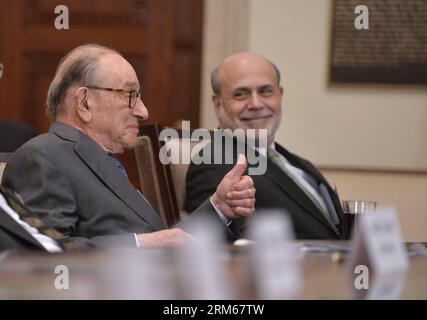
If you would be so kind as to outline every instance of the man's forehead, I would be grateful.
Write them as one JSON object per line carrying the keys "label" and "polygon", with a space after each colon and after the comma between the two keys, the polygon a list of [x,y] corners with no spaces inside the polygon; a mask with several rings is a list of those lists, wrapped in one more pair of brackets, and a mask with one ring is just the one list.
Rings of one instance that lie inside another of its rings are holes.
{"label": "man's forehead", "polygon": [[140,83],[139,85],[139,82],[135,81],[125,81],[124,83],[124,87],[131,87],[129,88],[139,87]]}
{"label": "man's forehead", "polygon": [[248,85],[257,80],[257,82],[262,81],[267,83],[264,84],[272,84],[276,82],[276,76],[273,68],[267,61],[260,59],[241,59],[243,60],[230,61],[220,67],[218,76],[220,82],[229,82],[234,83],[238,82],[243,84],[246,83]]}
{"label": "man's forehead", "polygon": [[126,71],[131,68],[132,68],[128,62],[122,57],[116,54],[106,54],[104,55],[99,57],[99,63],[100,67],[106,70],[111,70],[115,71],[118,69],[124,69],[124,71]]}
{"label": "man's forehead", "polygon": [[100,60],[100,66],[106,77],[105,78],[109,80],[114,82],[116,85],[120,85],[129,88],[134,88],[139,87],[138,79],[135,71],[128,61],[121,56],[112,54],[113,55],[107,55]]}
{"label": "man's forehead", "polygon": [[241,88],[259,88],[265,86],[273,86],[277,85],[277,81],[274,72],[269,72],[265,69],[259,69],[245,70],[241,69],[240,71],[236,70],[234,72],[230,69],[223,73],[220,77],[219,81],[220,85],[224,85],[230,90],[235,90]]}

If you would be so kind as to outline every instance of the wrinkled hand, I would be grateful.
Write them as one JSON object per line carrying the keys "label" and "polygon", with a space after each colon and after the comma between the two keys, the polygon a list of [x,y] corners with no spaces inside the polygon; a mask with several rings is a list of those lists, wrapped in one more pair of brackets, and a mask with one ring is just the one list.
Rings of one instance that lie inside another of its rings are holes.
{"label": "wrinkled hand", "polygon": [[242,176],[247,167],[247,161],[245,156],[239,155],[237,163],[225,176],[217,188],[215,193],[212,195],[211,200],[213,203],[224,216],[230,219],[236,219],[249,217],[254,212],[255,198],[255,190],[252,178],[248,176]]}
{"label": "wrinkled hand", "polygon": [[164,246],[166,247],[183,245],[194,239],[194,237],[180,229],[176,228],[168,229],[150,233],[140,234],[137,235],[139,243],[141,247],[148,246]]}

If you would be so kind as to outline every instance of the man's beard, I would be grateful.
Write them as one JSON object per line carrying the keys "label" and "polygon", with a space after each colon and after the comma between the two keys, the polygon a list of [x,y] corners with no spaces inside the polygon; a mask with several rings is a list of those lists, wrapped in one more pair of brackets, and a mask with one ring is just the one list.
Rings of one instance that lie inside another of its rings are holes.
{"label": "man's beard", "polygon": [[[277,130],[279,125],[272,125],[272,127],[262,128],[251,128],[247,126],[241,121],[242,115],[239,115],[238,122],[232,120],[227,114],[223,105],[221,105],[221,109],[220,113],[219,118],[220,125],[222,129],[230,129],[233,131],[237,129],[242,129],[245,131],[245,135],[247,134],[247,130],[255,130],[255,143],[259,145],[259,138],[258,129],[267,129],[267,140],[271,142],[274,141],[275,134]],[[255,117],[255,115],[262,116],[272,115],[271,111],[264,111],[261,115],[261,113],[256,114],[256,112],[246,112],[243,116],[243,118]],[[239,126],[240,123],[240,128]]]}

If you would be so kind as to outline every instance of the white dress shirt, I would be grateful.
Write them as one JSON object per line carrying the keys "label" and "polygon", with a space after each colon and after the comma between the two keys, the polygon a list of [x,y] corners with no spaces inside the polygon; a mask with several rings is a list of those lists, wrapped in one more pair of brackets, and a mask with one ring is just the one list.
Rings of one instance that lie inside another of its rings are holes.
{"label": "white dress shirt", "polygon": [[[324,199],[320,194],[316,180],[310,175],[304,171],[299,168],[292,165],[281,153],[277,152],[275,146],[274,142],[271,147],[277,154],[285,167],[289,170],[298,181],[300,183],[312,194],[312,196],[316,198],[321,206],[325,212],[328,212],[328,209]],[[259,153],[267,158],[267,150],[262,148],[258,148]]]}
{"label": "white dress shirt", "polygon": [[11,217],[29,233],[30,233],[33,238],[39,243],[49,252],[53,253],[57,252],[61,252],[62,250],[58,244],[55,240],[47,236],[40,233],[39,230],[31,226],[26,222],[20,219],[20,217],[9,205],[2,194],[0,192],[0,207]]}

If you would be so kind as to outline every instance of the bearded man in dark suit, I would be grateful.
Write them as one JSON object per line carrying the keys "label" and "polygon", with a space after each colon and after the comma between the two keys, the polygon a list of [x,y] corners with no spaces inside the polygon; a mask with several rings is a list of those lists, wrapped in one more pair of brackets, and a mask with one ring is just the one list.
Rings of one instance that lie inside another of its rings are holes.
{"label": "bearded man in dark suit", "polygon": [[[343,213],[338,196],[318,170],[308,161],[292,153],[275,141],[275,135],[281,121],[283,89],[280,84],[280,72],[274,64],[263,57],[252,53],[243,52],[232,55],[224,60],[222,64],[212,73],[211,78],[213,93],[212,99],[216,114],[221,128],[234,130],[239,129],[267,129],[267,148],[256,148],[256,153],[267,161],[267,168],[264,174],[252,176],[256,190],[256,210],[254,214],[257,215],[260,209],[276,208],[281,209],[289,214],[293,223],[295,234],[298,239],[340,239]],[[225,164],[199,164],[191,163],[186,178],[186,210],[191,211],[203,202],[215,188],[218,183],[232,166]],[[240,232],[244,233],[246,223],[242,223]],[[205,147],[214,151],[213,143]],[[238,154],[233,154],[235,162]]]}

